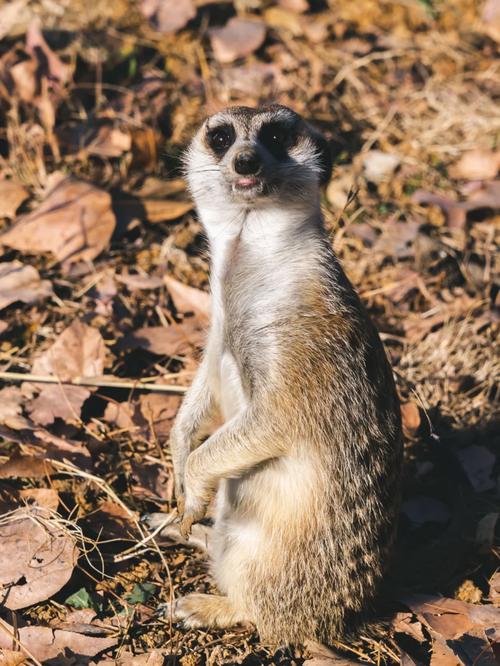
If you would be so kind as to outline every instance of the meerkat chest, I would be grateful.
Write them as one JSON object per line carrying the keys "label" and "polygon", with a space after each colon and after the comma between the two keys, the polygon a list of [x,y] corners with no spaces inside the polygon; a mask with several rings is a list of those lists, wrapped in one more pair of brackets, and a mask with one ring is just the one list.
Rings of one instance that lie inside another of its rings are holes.
{"label": "meerkat chest", "polygon": [[221,410],[224,420],[228,420],[246,408],[248,401],[244,388],[240,371],[237,363],[232,353],[228,350],[224,350],[221,355],[219,364],[220,382],[220,394]]}

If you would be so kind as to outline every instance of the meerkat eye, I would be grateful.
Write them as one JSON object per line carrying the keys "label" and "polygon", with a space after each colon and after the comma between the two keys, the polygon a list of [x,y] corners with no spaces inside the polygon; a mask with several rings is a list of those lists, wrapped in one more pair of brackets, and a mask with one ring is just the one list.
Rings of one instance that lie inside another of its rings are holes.
{"label": "meerkat eye", "polygon": [[259,134],[259,140],[269,152],[279,159],[287,156],[287,149],[293,144],[293,136],[291,128],[290,128],[278,123],[269,123],[262,127]]}
{"label": "meerkat eye", "polygon": [[209,131],[207,136],[210,147],[216,155],[222,156],[234,142],[235,138],[235,133],[234,128],[230,125],[224,125],[215,128]]}

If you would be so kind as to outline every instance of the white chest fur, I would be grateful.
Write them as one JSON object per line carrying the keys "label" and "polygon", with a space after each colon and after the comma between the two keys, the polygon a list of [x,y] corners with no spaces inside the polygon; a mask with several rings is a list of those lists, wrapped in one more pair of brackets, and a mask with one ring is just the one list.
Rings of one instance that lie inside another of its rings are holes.
{"label": "white chest fur", "polygon": [[227,350],[222,352],[220,360],[220,397],[222,414],[225,421],[230,419],[241,411],[245,409],[248,401],[244,391],[243,384],[238,366],[236,361],[232,354]]}

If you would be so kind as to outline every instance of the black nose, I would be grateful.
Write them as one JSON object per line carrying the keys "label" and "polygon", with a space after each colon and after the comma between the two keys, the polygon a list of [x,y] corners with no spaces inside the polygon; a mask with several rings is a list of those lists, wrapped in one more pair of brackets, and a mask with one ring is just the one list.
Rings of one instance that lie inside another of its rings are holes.
{"label": "black nose", "polygon": [[235,157],[234,166],[236,172],[241,175],[255,175],[260,171],[261,165],[259,156],[254,151],[245,151],[240,153]]}

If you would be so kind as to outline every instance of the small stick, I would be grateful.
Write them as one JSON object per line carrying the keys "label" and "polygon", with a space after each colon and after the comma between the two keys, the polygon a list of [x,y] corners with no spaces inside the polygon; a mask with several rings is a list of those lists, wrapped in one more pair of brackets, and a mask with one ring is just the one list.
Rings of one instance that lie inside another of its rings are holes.
{"label": "small stick", "polygon": [[72,380],[62,380],[56,376],[50,375],[37,375],[29,373],[23,373],[4,371],[0,373],[0,379],[9,382],[18,382],[25,381],[35,383],[58,384],[73,386],[98,387],[101,388],[119,388],[152,392],[176,394],[184,394],[188,388],[181,386],[144,383],[147,380],[123,380],[109,379],[98,377],[78,377]]}

